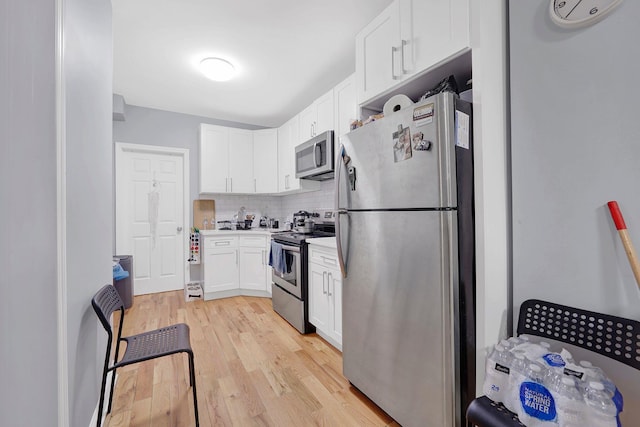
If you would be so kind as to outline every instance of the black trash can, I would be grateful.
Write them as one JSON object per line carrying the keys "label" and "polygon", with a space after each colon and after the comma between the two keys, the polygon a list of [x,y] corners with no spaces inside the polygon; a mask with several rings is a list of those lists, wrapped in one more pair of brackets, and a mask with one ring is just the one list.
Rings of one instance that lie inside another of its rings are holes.
{"label": "black trash can", "polygon": [[113,258],[114,261],[118,261],[122,268],[129,273],[128,277],[118,280],[113,279],[113,284],[124,304],[124,308],[131,308],[133,301],[133,296],[134,292],[133,287],[133,259],[132,255],[115,255]]}

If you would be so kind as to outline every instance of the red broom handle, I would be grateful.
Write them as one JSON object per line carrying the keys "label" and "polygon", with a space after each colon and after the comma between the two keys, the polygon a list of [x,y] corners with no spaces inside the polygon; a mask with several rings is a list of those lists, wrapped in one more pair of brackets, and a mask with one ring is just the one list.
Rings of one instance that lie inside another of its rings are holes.
{"label": "red broom handle", "polygon": [[616,201],[611,201],[607,203],[613,220],[623,245],[636,280],[636,281],[640,288],[640,263],[632,243],[625,223],[622,214]]}

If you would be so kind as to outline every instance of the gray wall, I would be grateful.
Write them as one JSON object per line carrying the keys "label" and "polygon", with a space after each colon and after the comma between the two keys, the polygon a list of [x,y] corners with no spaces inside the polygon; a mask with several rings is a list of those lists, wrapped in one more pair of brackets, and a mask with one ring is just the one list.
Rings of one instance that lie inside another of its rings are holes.
{"label": "gray wall", "polygon": [[113,234],[112,185],[112,16],[110,0],[65,0],[64,31],[65,40],[64,71],[66,92],[65,115],[66,134],[67,258],[67,361],[69,369],[69,417],[71,426],[84,427],[88,425],[99,398],[99,378],[102,369],[107,335],[99,324],[90,303],[92,295],[103,285],[112,282],[112,251],[111,238]]}
{"label": "gray wall", "polygon": [[[0,242],[1,341],[0,360],[0,426],[49,426],[58,424],[58,358],[57,283],[58,271],[57,202],[60,195],[57,188],[56,101],[56,2],[41,0],[24,1],[10,0],[3,2],[0,15],[0,26],[3,30],[0,46],[0,120],[2,137],[0,159],[0,224],[2,235]],[[66,140],[66,239],[67,279],[63,285],[67,299],[66,358],[68,369],[68,422],[70,426],[87,426],[97,403],[99,392],[99,378],[106,336],[97,330],[97,320],[90,306],[90,298],[100,286],[111,281],[112,192],[111,187],[111,4],[109,0],[65,0],[64,5],[64,42],[63,77],[65,81],[64,105]]]}
{"label": "gray wall", "polygon": [[[640,75],[640,59],[637,41],[640,34],[636,18],[640,15],[640,2],[625,1],[612,15],[596,25],[576,30],[563,30],[553,24],[548,15],[549,1],[510,1],[511,127],[513,226],[513,300],[515,317],[523,299],[538,298],[586,309],[640,320],[640,294],[606,206],[608,200],[618,200],[633,240],[640,249],[640,199],[637,192],[640,179],[640,121],[638,117],[638,85],[628,77]],[[634,425],[640,417],[640,409],[631,404],[640,400],[639,373],[612,363],[604,367],[618,383],[628,404],[624,414],[625,425]]]}
{"label": "gray wall", "polygon": [[55,425],[57,417],[57,352],[56,295],[57,254],[56,227],[55,39],[55,2],[48,0],[3,0],[0,11],[0,183],[0,426],[38,426]]}

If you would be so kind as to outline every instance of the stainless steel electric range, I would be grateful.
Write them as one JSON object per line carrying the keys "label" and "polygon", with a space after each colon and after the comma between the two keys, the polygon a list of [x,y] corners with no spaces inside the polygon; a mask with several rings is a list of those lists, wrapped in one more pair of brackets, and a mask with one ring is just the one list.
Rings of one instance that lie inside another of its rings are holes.
{"label": "stainless steel electric range", "polygon": [[305,334],[315,332],[315,327],[308,322],[308,249],[307,239],[319,237],[335,237],[335,219],[333,211],[323,211],[317,216],[312,216],[314,220],[313,228],[307,233],[293,231],[274,233],[272,237],[272,254],[270,259],[274,258],[273,251],[281,250],[286,266],[280,271],[274,266],[272,277],[272,302],[274,310],[279,314],[301,333]]}

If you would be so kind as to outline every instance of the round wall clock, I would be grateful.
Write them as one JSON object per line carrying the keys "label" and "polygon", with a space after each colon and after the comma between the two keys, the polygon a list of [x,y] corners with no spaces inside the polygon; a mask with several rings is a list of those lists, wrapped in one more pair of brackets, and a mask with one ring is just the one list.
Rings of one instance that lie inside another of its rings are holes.
{"label": "round wall clock", "polygon": [[553,22],[562,27],[569,28],[577,28],[593,24],[601,20],[620,4],[623,0],[550,0],[550,14]]}

